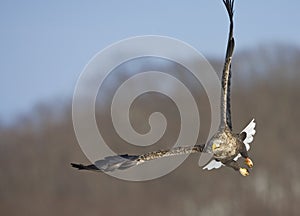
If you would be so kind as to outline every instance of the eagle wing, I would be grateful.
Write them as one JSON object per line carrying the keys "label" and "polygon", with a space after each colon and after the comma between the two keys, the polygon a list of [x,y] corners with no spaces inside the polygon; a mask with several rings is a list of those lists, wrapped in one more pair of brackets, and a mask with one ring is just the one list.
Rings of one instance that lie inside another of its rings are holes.
{"label": "eagle wing", "polygon": [[176,156],[185,154],[198,153],[203,151],[204,145],[194,145],[196,146],[178,147],[168,150],[162,150],[151,152],[145,154],[139,155],[130,155],[126,154],[120,155],[109,156],[97,161],[93,164],[89,165],[86,165],[71,163],[72,167],[76,168],[80,170],[85,170],[98,171],[109,172],[117,170],[123,170],[138,165],[147,161],[148,161],[164,157]]}
{"label": "eagle wing", "polygon": [[223,68],[222,79],[222,87],[221,108],[221,123],[223,126],[227,126],[232,130],[231,114],[230,97],[231,74],[231,67],[232,57],[234,49],[235,43],[233,35],[233,12],[234,0],[223,0],[223,2],[227,10],[230,22],[229,33],[227,45],[226,55],[224,64]]}

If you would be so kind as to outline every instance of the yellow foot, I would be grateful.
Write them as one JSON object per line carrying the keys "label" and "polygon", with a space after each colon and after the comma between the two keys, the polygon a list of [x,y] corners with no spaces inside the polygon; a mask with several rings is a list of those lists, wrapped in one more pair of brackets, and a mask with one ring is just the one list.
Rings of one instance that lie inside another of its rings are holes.
{"label": "yellow foot", "polygon": [[242,174],[240,175],[247,176],[249,175],[249,171],[245,168],[241,168],[240,167],[239,172]]}
{"label": "yellow foot", "polygon": [[253,166],[253,163],[251,159],[248,157],[245,159],[245,164],[250,168],[254,167]]}

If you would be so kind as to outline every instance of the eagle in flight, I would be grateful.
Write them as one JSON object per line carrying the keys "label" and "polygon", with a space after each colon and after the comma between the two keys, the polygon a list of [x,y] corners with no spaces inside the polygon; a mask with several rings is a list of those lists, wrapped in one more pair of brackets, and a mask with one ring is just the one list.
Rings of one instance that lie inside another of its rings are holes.
{"label": "eagle in flight", "polygon": [[225,6],[230,20],[229,34],[226,54],[222,77],[221,111],[221,120],[219,128],[206,145],[196,145],[188,147],[179,147],[167,150],[161,150],[139,155],[130,155],[126,154],[104,157],[106,158],[96,161],[94,164],[86,165],[71,163],[72,167],[82,170],[100,171],[105,172],[117,170],[123,170],[157,158],[186,154],[203,152],[212,154],[213,156],[209,163],[202,168],[208,170],[217,169],[223,166],[231,167],[235,170],[240,172],[241,175],[245,176],[249,176],[249,171],[247,168],[243,167],[237,162],[238,158],[243,157],[246,165],[249,169],[253,167],[253,163],[247,154],[250,148],[250,144],[253,140],[253,136],[256,134],[254,118],[242,132],[237,134],[232,131],[232,127],[230,105],[230,99],[231,65],[235,42],[234,43],[233,30],[233,12],[234,0],[222,0]]}

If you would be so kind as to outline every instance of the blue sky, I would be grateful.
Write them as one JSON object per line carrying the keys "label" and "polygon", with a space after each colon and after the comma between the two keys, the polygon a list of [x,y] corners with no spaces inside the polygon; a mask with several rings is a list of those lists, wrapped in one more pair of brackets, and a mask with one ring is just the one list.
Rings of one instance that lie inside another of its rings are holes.
{"label": "blue sky", "polygon": [[[174,37],[189,43],[206,56],[223,57],[227,38],[228,20],[221,0],[160,1],[156,0],[149,1],[143,0],[116,1],[92,0],[39,1],[29,0],[24,1],[8,0],[0,0],[0,71],[1,75],[0,84],[0,120],[7,122],[11,121],[21,113],[29,112],[38,101],[47,101],[52,98],[67,98],[72,95],[77,79],[86,63],[99,51],[112,43],[128,37],[147,34],[164,35]],[[235,11],[235,33],[237,50],[252,48],[262,44],[284,43],[300,47],[300,30],[299,26],[300,16],[300,0],[294,0],[284,1],[280,0],[236,0]]]}

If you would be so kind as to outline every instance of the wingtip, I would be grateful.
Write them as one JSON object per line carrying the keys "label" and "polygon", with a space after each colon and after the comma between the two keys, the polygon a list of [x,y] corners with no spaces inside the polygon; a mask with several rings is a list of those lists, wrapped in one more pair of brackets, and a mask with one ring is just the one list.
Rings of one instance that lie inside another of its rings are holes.
{"label": "wingtip", "polygon": [[79,170],[85,169],[85,166],[82,164],[70,163],[70,165],[74,168],[78,169]]}
{"label": "wingtip", "polygon": [[230,19],[232,19],[234,12],[233,7],[234,9],[234,2],[236,1],[232,0],[223,0],[223,2],[229,15]]}

